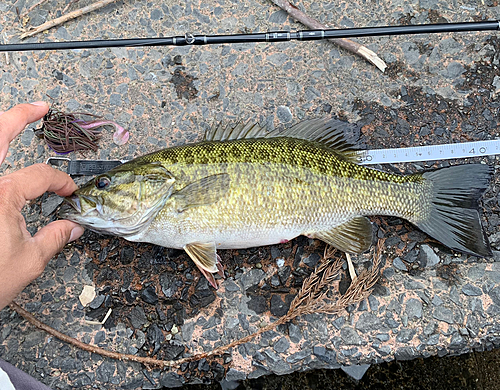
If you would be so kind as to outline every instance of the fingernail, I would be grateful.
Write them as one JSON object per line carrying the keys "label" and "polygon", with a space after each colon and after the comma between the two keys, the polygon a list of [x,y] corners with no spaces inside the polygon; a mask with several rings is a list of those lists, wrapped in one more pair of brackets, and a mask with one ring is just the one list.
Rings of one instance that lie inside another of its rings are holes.
{"label": "fingernail", "polygon": [[48,104],[46,102],[42,101],[38,101],[30,103],[30,104],[37,106],[47,106]]}
{"label": "fingernail", "polygon": [[83,227],[79,226],[78,226],[74,228],[73,228],[71,232],[69,241],[67,242],[71,242],[79,238],[84,232],[84,231]]}

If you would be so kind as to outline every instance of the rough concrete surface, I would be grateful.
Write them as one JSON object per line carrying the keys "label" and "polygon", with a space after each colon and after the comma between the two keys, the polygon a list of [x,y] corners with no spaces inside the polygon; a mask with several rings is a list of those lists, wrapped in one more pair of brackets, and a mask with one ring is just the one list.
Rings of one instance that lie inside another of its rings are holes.
{"label": "rough concrete surface", "polygon": [[[46,99],[59,109],[103,115],[130,130],[132,136],[127,146],[114,146],[110,132],[105,132],[98,153],[76,154],[70,158],[128,159],[162,148],[200,139],[205,129],[219,121],[256,120],[271,129],[286,127],[304,118],[337,117],[358,124],[363,145],[370,148],[397,147],[490,139],[498,137],[500,78],[500,40],[494,32],[366,38],[358,40],[379,54],[389,65],[384,74],[365,61],[327,42],[219,45],[198,47],[156,47],[9,53],[9,61],[0,53],[0,106],[2,111],[18,103]],[[226,383],[273,374],[341,367],[357,376],[350,366],[488,350],[500,345],[500,282],[499,177],[496,172],[481,202],[484,228],[494,247],[494,258],[486,259],[451,252],[400,218],[372,218],[378,238],[385,239],[382,276],[369,299],[337,316],[318,314],[301,317],[211,360],[203,359],[169,371],[108,359],[75,349],[34,328],[7,308],[0,312],[0,356],[53,388],[151,389],[222,381]],[[44,322],[80,340],[121,352],[170,360],[213,349],[249,334],[285,313],[303,280],[312,272],[325,248],[321,243],[301,237],[285,245],[221,252],[227,275],[219,291],[212,290],[184,253],[88,232],[51,261],[43,275],[26,288],[17,301]],[[27,40],[27,42],[182,35],[187,32],[213,34],[304,29],[267,0],[154,1],[120,1]],[[387,0],[367,2],[355,0],[347,2],[303,1],[295,4],[321,21],[344,27],[451,22],[500,19],[498,1]],[[0,35],[13,44],[20,30],[59,16],[67,2],[53,0],[39,6],[21,24],[17,17],[37,1],[7,0],[0,3]],[[35,123],[11,144],[8,157],[1,167],[3,175],[55,155],[34,135]],[[24,208],[28,228],[32,233],[52,219],[59,200],[47,194]],[[499,158],[495,156],[456,161],[399,164],[378,168],[405,173],[466,162],[480,162],[499,168]],[[95,286],[98,295],[86,309],[77,300],[85,284]],[[101,320],[110,307],[113,313],[104,326],[90,325],[83,320]],[[358,269],[366,268],[370,254],[358,257]],[[89,4],[90,0],[80,0],[70,10]],[[345,274],[338,283],[345,286]]]}

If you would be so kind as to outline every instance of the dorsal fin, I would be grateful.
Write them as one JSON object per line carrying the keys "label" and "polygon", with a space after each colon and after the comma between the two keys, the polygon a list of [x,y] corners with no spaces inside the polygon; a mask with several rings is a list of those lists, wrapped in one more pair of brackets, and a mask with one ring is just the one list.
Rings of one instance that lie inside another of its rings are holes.
{"label": "dorsal fin", "polygon": [[336,119],[321,118],[315,119],[305,120],[283,131],[275,130],[268,133],[266,127],[249,121],[245,124],[241,123],[234,125],[225,125],[221,123],[213,126],[205,135],[205,141],[222,141],[257,138],[270,138],[285,137],[301,139],[320,143],[334,150],[346,159],[353,162],[357,162],[358,154],[353,145],[346,141],[346,133],[352,132],[354,124]]}
{"label": "dorsal fin", "polygon": [[263,138],[268,132],[265,126],[260,126],[259,124],[249,121],[245,124],[240,122],[235,125],[233,124],[227,124],[219,123],[213,126],[206,132],[204,140],[207,141],[222,141],[257,138]]}

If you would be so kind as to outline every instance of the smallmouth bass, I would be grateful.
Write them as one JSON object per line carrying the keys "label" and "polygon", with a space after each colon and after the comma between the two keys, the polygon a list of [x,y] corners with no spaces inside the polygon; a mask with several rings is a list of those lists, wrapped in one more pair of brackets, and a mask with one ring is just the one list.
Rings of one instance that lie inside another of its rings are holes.
{"label": "smallmouth bass", "polygon": [[400,175],[383,172],[356,164],[357,152],[345,141],[344,132],[347,123],[337,120],[314,119],[301,122],[287,130],[270,132],[256,124],[240,124],[233,127],[216,126],[209,130],[202,142],[164,149],[135,159],[91,180],[66,199],[58,215],[98,232],[120,236],[130,241],[147,242],[166,247],[184,249],[213,286],[218,287],[213,273],[224,274],[216,249],[237,249],[282,243],[301,235],[319,239],[345,252],[362,253],[372,244],[372,224],[365,216],[376,215],[396,216],[408,220],[430,236],[452,249],[482,257],[491,255],[491,249],[480,222],[478,201],[489,184],[492,168],[482,164],[464,164],[416,174]]}

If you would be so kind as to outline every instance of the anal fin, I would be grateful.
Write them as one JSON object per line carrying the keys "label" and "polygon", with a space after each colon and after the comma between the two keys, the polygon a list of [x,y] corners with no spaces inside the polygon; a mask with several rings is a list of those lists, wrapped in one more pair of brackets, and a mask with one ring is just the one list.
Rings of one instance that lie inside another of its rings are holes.
{"label": "anal fin", "polygon": [[325,242],[330,245],[344,252],[351,253],[362,253],[369,249],[372,243],[372,226],[370,221],[365,217],[356,217],[351,220],[327,231],[307,233],[309,237],[315,238]]}
{"label": "anal fin", "polygon": [[213,274],[216,273],[224,277],[223,269],[220,263],[220,258],[216,252],[216,246],[214,242],[209,243],[193,243],[185,245],[184,249],[202,273],[213,287],[217,289],[218,286]]}

